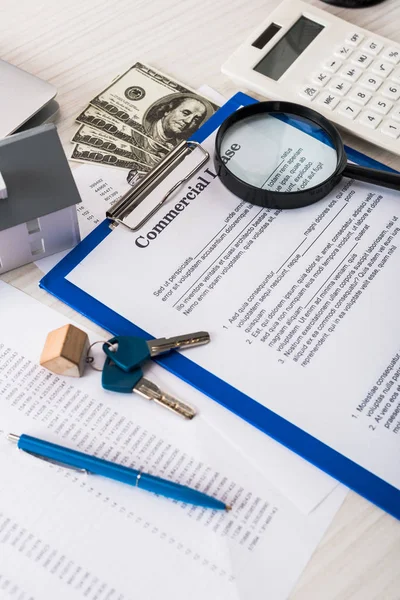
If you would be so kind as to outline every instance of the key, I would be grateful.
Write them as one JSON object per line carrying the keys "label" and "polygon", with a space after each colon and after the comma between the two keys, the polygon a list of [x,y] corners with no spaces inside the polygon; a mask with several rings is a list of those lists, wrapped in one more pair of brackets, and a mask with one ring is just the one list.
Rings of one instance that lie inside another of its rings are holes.
{"label": "key", "polygon": [[390,76],[390,80],[392,80],[397,83],[400,83],[400,70],[398,67]]}
{"label": "key", "polygon": [[384,60],[386,60],[396,65],[400,62],[400,49],[397,47],[388,47],[383,53],[381,57]]}
{"label": "key", "polygon": [[377,40],[376,40],[369,38],[362,47],[363,50],[365,50],[371,54],[376,55],[382,50],[383,46],[383,44]]}
{"label": "key", "polygon": [[358,46],[363,39],[364,39],[364,36],[358,32],[349,32],[349,33],[346,38],[346,43],[351,45],[354,46]]}
{"label": "key", "polygon": [[330,80],[330,76],[328,72],[322,71],[323,72],[315,73],[311,78],[314,84],[318,86],[325,86],[328,81]]}
{"label": "key", "polygon": [[164,407],[187,419],[192,419],[196,414],[194,408],[171,395],[163,391],[154,383],[143,377],[142,369],[138,368],[128,373],[122,370],[107,356],[102,373],[102,387],[107,390],[122,393],[132,393],[134,392],[148,400],[152,400]]}
{"label": "key", "polygon": [[342,61],[338,59],[332,58],[325,63],[323,67],[325,71],[330,71],[328,72],[334,73],[343,65],[343,61]]}
{"label": "key", "polygon": [[377,114],[372,112],[373,111],[364,110],[361,114],[359,118],[359,122],[364,125],[372,129],[376,129],[376,128],[380,123],[382,121],[382,117]]}
{"label": "key", "polygon": [[305,85],[300,89],[299,94],[304,97],[309,99],[312,100],[318,95],[319,91],[317,87],[314,87],[310,85]]}
{"label": "key", "polygon": [[356,87],[349,93],[348,98],[352,101],[356,102],[358,104],[364,105],[368,103],[368,102],[372,97],[372,93],[368,92],[365,88]]}
{"label": "key", "polygon": [[365,68],[369,66],[372,62],[374,58],[370,56],[365,53],[356,51],[358,52],[353,53],[350,60],[354,63],[363,68]]}
{"label": "key", "polygon": [[338,75],[351,82],[353,82],[357,81],[364,71],[360,68],[355,66],[345,65],[338,73]]}
{"label": "key", "polygon": [[380,129],[381,132],[386,135],[395,139],[399,138],[400,132],[400,125],[392,120],[387,120],[383,121],[383,123]]}
{"label": "key", "polygon": [[202,331],[168,338],[161,338],[147,341],[139,337],[131,336],[116,336],[103,345],[103,349],[106,355],[113,360],[118,367],[123,370],[128,372],[138,367],[144,362],[149,359],[172,350],[203,345],[210,341],[210,337],[208,332]]}
{"label": "key", "polygon": [[394,104],[385,98],[376,95],[368,105],[368,109],[372,110],[379,113],[383,115],[385,115],[390,111]]}
{"label": "key", "polygon": [[347,58],[351,55],[353,48],[349,46],[345,45],[341,45],[336,48],[334,52],[335,55],[341,58]]}
{"label": "key", "polygon": [[339,78],[335,78],[330,82],[329,86],[329,90],[336,94],[340,96],[344,96],[351,88],[352,87],[350,82],[343,80]]}
{"label": "key", "polygon": [[329,92],[325,92],[319,95],[318,102],[319,104],[323,104],[327,109],[333,110],[339,102],[339,97],[338,97],[333,94]]}
{"label": "key", "polygon": [[390,117],[395,120],[395,121],[400,122],[400,110],[399,108],[395,108],[390,114]]}
{"label": "key", "polygon": [[352,120],[360,114],[361,107],[351,102],[347,101],[342,101],[344,102],[341,102],[338,109],[339,113]]}
{"label": "key", "polygon": [[369,73],[365,73],[361,79],[360,78],[359,85],[360,85],[365,88],[370,90],[375,91],[380,87],[383,81],[384,80],[375,75],[371,76]]}
{"label": "key", "polygon": [[382,76],[383,77],[387,77],[393,70],[393,66],[389,63],[381,60],[377,60],[371,65],[371,70],[375,73]]}
{"label": "key", "polygon": [[386,82],[382,87],[380,91],[381,94],[387,98],[391,100],[396,101],[400,98],[400,85],[395,83],[390,82]]}

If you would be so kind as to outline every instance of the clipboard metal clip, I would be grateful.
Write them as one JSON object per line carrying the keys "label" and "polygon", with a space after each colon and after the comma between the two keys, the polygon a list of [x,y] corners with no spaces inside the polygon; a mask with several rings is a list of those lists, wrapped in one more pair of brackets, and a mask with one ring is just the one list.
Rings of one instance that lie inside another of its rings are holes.
{"label": "clipboard metal clip", "polygon": [[[192,177],[196,173],[197,173],[210,157],[209,153],[198,143],[193,141],[183,141],[175,148],[138,183],[133,190],[129,190],[115,205],[106,212],[106,217],[112,221],[110,228],[114,229],[119,223],[133,232],[138,230],[153,217],[175,191],[178,188]],[[127,224],[123,219],[130,214],[167,175],[187,156],[196,148],[200,149],[204,155],[201,161],[182,179],[177,182],[148,213],[139,223],[133,226]]]}

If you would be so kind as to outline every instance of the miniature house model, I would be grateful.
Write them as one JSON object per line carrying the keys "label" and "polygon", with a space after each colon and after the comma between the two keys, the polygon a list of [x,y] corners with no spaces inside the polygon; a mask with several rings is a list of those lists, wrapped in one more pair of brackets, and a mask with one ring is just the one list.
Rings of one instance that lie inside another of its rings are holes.
{"label": "miniature house model", "polygon": [[0,274],[17,267],[60,251],[71,248],[79,242],[80,237],[76,209],[76,204],[81,200],[55,126],[49,124],[4,138],[0,143]]}

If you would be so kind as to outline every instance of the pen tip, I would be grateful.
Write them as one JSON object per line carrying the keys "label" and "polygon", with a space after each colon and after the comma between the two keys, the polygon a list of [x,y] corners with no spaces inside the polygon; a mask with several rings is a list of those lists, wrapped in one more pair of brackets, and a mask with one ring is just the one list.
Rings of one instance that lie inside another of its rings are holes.
{"label": "pen tip", "polygon": [[228,512],[232,510],[232,507],[229,505],[225,505],[225,510]]}

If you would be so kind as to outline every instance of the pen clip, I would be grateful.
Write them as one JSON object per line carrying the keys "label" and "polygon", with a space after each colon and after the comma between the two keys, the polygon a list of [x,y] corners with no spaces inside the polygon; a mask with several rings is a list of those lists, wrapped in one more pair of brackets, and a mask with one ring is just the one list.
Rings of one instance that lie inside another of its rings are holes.
{"label": "pen clip", "polygon": [[82,469],[68,465],[65,463],[51,459],[29,451],[25,450],[22,451],[34,457],[42,460],[53,465],[74,471],[82,474],[86,474],[90,473],[85,469]]}
{"label": "pen clip", "polygon": [[[77,472],[84,474],[88,474],[90,472],[85,469],[77,468],[79,467],[74,467],[65,463],[48,458],[36,453],[26,450],[21,450],[25,453],[51,464]],[[18,444],[19,438],[21,437],[15,434],[9,433],[7,437],[10,441]]]}

